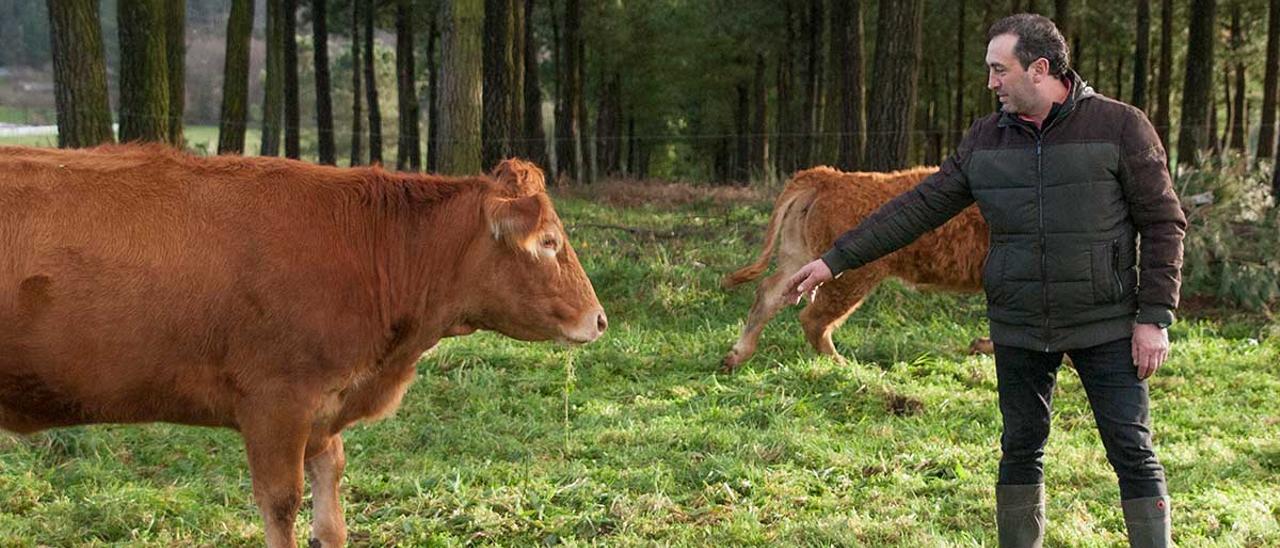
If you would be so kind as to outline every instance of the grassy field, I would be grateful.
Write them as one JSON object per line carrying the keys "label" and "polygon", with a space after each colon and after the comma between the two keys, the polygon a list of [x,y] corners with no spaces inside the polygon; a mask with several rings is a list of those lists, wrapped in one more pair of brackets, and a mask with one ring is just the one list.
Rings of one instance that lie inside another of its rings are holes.
{"label": "grassy field", "polygon": [[[919,293],[895,283],[886,284],[837,334],[837,346],[852,362],[846,366],[812,355],[799,332],[794,309],[784,312],[764,334],[758,355],[734,376],[716,375],[718,360],[737,337],[752,291],[721,292],[717,279],[754,255],[769,208],[767,201],[700,200],[625,207],[595,198],[561,196],[557,205],[611,319],[610,332],[595,344],[577,348],[521,343],[488,334],[448,340],[421,361],[418,378],[395,417],[348,430],[345,501],[352,546],[491,544],[968,546],[995,545],[993,507],[999,431],[992,360],[963,354],[968,342],[986,331],[981,297]],[[167,425],[73,428],[26,437],[0,436],[0,546],[168,545],[251,546],[264,542],[241,446],[234,432]],[[1171,360],[1152,382],[1157,449],[1168,471],[1174,503],[1175,541],[1184,546],[1275,546],[1280,533],[1280,330],[1248,316],[1188,318],[1174,326]],[[1117,490],[1077,376],[1063,369],[1048,455],[1049,545],[1114,546],[1125,542]],[[297,532],[305,540],[306,511]]]}

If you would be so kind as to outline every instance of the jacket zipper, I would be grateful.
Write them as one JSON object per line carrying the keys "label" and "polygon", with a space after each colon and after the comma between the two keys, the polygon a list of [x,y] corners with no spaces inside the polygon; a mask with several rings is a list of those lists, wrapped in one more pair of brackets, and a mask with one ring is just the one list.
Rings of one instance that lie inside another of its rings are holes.
{"label": "jacket zipper", "polygon": [[1047,246],[1043,214],[1044,202],[1044,188],[1042,158],[1042,143],[1043,131],[1036,132],[1037,186],[1038,212],[1038,230],[1040,249],[1040,262],[1044,323],[1044,332],[1045,352],[1049,352],[1051,334],[1049,316],[1049,303],[1047,269]]}
{"label": "jacket zipper", "polygon": [[1116,289],[1116,299],[1119,300],[1123,298],[1123,284],[1120,273],[1119,266],[1120,264],[1119,259],[1120,252],[1118,239],[1111,242],[1112,256],[1112,271]]}

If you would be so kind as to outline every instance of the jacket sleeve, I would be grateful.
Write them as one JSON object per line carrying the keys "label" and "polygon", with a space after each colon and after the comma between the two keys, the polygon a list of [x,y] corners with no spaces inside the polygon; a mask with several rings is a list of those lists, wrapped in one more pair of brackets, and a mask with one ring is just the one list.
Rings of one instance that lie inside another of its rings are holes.
{"label": "jacket sleeve", "polygon": [[832,248],[820,257],[834,274],[860,267],[910,244],[925,233],[943,224],[974,202],[965,170],[979,121],[972,126],[955,153],[946,160],[938,171],[913,188],[881,206],[858,225],[838,238]]}
{"label": "jacket sleeve", "polygon": [[1138,306],[1137,323],[1172,323],[1179,300],[1183,259],[1183,243],[1187,222],[1173,188],[1167,164],[1166,152],[1149,120],[1141,111],[1131,107],[1121,134],[1122,164],[1120,178],[1131,218],[1140,236]]}

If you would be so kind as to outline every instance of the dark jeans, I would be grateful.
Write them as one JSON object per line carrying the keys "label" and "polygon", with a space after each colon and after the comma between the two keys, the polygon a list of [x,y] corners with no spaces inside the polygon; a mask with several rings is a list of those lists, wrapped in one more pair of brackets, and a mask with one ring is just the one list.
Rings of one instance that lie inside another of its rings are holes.
{"label": "dark jeans", "polygon": [[[1068,351],[1085,389],[1108,459],[1117,474],[1122,500],[1167,495],[1163,468],[1157,460],[1152,447],[1147,383],[1139,379],[1131,355],[1131,339],[1125,338],[1089,348]],[[1053,392],[1064,352],[1040,352],[996,344],[995,352],[1000,410],[1003,418],[1002,452],[998,483],[1006,486],[1043,483],[1043,450],[1049,434]]]}

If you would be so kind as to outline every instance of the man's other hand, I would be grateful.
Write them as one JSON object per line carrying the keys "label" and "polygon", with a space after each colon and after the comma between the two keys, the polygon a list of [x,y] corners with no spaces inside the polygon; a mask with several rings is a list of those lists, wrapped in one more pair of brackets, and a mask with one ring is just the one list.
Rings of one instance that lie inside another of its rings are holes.
{"label": "man's other hand", "polygon": [[1148,379],[1163,364],[1170,348],[1167,330],[1154,324],[1136,324],[1132,339],[1132,356],[1139,379]]}

